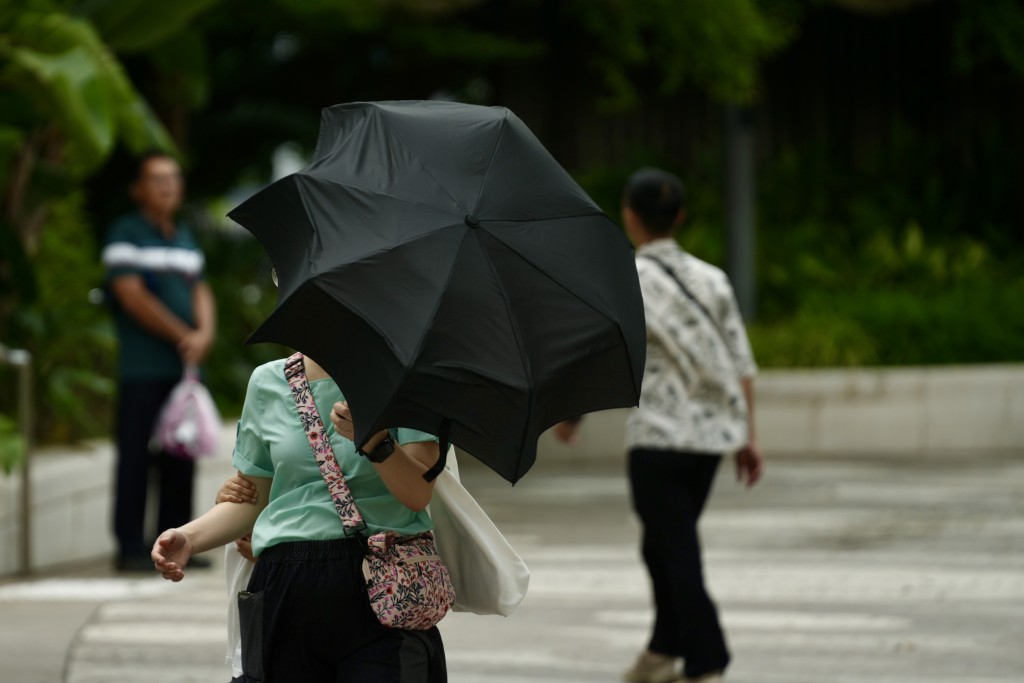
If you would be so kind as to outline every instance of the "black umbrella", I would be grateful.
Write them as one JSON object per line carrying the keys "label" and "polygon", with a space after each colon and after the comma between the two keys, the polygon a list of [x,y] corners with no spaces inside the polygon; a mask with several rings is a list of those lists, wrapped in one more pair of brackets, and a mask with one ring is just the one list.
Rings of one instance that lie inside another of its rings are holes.
{"label": "black umbrella", "polygon": [[645,355],[644,314],[632,250],[621,231],[567,174],[514,114],[504,108],[415,101],[343,104],[324,109],[314,159],[308,167],[265,188],[229,214],[253,233],[267,250],[280,280],[278,307],[248,340],[280,342],[314,357],[337,382],[350,404],[360,445],[385,426],[404,426],[442,435],[514,483],[534,464],[538,435],[562,419],[602,409],[637,405]]}

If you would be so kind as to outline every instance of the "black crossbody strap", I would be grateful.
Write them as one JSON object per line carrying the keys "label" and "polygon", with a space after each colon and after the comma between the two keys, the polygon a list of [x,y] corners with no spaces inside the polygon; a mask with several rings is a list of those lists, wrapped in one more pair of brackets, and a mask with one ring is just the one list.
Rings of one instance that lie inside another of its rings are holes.
{"label": "black crossbody strap", "polygon": [[438,434],[439,444],[439,458],[431,468],[423,474],[423,478],[427,481],[432,481],[443,472],[446,464],[447,455],[450,443],[449,438],[450,429],[452,421],[449,419],[444,419],[441,424],[440,433]]}
{"label": "black crossbody strap", "polygon": [[727,338],[715,319],[710,312],[685,284],[679,276],[662,260],[653,256],[647,254],[639,256],[656,264],[674,281],[685,296],[695,304],[709,321],[723,342],[728,348]]}

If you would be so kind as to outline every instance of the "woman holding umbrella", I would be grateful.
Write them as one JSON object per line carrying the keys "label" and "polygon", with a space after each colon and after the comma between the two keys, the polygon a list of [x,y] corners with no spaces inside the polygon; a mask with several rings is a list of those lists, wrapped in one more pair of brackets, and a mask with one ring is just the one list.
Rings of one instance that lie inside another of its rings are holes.
{"label": "woman holding umbrella", "polygon": [[[533,466],[538,435],[566,416],[637,404],[646,338],[640,286],[627,239],[517,117],[506,109],[439,102],[349,103],[325,109],[313,161],[305,169],[272,183],[228,214],[258,238],[281,276],[277,307],[247,341],[274,341],[313,354],[324,368],[305,359],[316,403],[334,407],[329,440],[370,531],[392,529],[406,536],[431,528],[424,510],[433,491],[430,479],[442,470],[449,439],[513,483]],[[234,540],[255,524],[252,543],[259,557],[243,612],[262,602],[262,649],[248,647],[267,667],[267,680],[437,681],[446,679],[438,631],[383,631],[373,620],[358,567],[363,550],[346,540],[297,420],[281,362],[258,367],[250,382],[233,461],[241,474],[257,478],[260,504],[222,504],[183,528],[166,532],[155,545],[152,557],[166,577],[178,581],[190,554]],[[399,429],[391,440],[383,426],[408,424],[441,436],[441,447],[426,433]],[[345,387],[356,411],[357,427],[336,383]],[[353,439],[369,457],[359,458]]]}
{"label": "woman holding umbrella", "polygon": [[[447,680],[443,647],[437,627],[421,631],[385,628],[371,610],[361,566],[365,541],[347,535],[312,453],[285,372],[284,359],[259,366],[251,376],[237,433],[232,465],[256,485],[256,503],[222,502],[194,521],[161,534],[151,552],[157,569],[168,580],[181,581],[192,555],[227,544],[252,530],[252,546],[258,559],[247,591],[240,595],[246,680],[324,682],[351,680],[370,683],[442,682]],[[434,484],[422,476],[438,458],[438,446],[433,435],[406,429],[380,431],[357,452],[351,415],[338,386],[313,359],[298,357],[319,413],[329,410],[332,424],[324,430],[367,528],[366,535],[389,529],[404,535],[414,535],[432,528],[425,508],[430,501]]]}

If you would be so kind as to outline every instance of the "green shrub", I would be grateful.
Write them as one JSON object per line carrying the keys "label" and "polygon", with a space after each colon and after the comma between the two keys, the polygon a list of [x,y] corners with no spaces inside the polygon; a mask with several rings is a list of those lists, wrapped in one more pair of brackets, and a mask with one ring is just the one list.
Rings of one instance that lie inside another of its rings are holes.
{"label": "green shrub", "polygon": [[[84,218],[82,194],[76,193],[55,202],[35,257],[36,299],[18,307],[12,325],[13,337],[8,343],[28,349],[32,353],[35,381],[35,420],[38,438],[44,441],[64,441],[107,434],[112,425],[111,410],[114,392],[115,337],[109,316],[103,307],[90,303],[90,291],[102,284],[103,273],[97,250],[91,246],[91,232]],[[0,408],[11,414],[15,411],[13,394],[0,397]]]}
{"label": "green shrub", "polygon": [[838,311],[805,308],[786,321],[769,325],[755,324],[749,327],[749,334],[755,357],[761,367],[847,366],[876,364],[879,360],[875,340],[861,324]]}
{"label": "green shrub", "polygon": [[[36,300],[19,305],[11,327],[13,334],[5,343],[31,351],[35,378],[35,410],[36,438],[43,442],[64,442],[111,434],[114,423],[117,339],[108,305],[90,302],[90,292],[103,286],[104,273],[98,249],[84,215],[82,197],[76,193],[56,203],[35,258]],[[269,277],[270,265],[259,242],[245,234],[200,227],[198,234],[207,256],[207,274],[218,303],[218,337],[204,369],[205,378],[225,419],[238,414],[252,367],[287,353],[284,348],[265,344],[248,347],[243,342],[273,308],[277,297]],[[11,460],[17,453],[13,441],[0,434],[0,460]],[[0,393],[0,413],[15,414],[14,392]]]}
{"label": "green shrub", "polygon": [[[756,233],[757,317],[750,326],[751,341],[760,364],[766,367],[806,367],[1024,361],[1024,270],[1024,254],[1013,236],[982,221],[970,231],[955,231],[942,207],[945,176],[928,170],[929,181],[911,178],[921,165],[883,155],[876,162],[892,163],[900,182],[880,184],[863,169],[845,170],[828,165],[817,148],[784,151],[763,168]],[[710,180],[721,175],[715,159],[699,163],[695,183],[680,172],[690,191],[690,218],[678,236],[681,245],[704,260],[725,267],[726,247],[721,192]],[[651,154],[626,168],[594,170],[577,176],[582,186],[616,219],[622,184],[634,168],[649,163],[671,169]],[[952,209],[958,213],[968,201],[959,188]],[[915,140],[912,133],[901,131],[900,153]]]}
{"label": "green shrub", "polygon": [[6,415],[0,414],[0,468],[7,476],[23,464],[25,454],[24,441],[15,421]]}
{"label": "green shrub", "polygon": [[[763,367],[802,367],[1024,361],[1024,255],[1015,239],[989,226],[970,236],[915,218],[911,209],[939,199],[914,196],[915,189],[851,181],[839,208],[822,197],[785,189],[787,179],[834,193],[845,173],[831,168],[829,179],[813,175],[814,162],[795,152],[781,155],[761,177],[773,179],[761,190],[757,234],[758,318],[749,326],[756,357]],[[113,423],[116,340],[108,308],[88,303],[89,291],[102,285],[103,269],[78,194],[72,194],[57,203],[34,260],[37,282],[30,288],[36,299],[19,304],[4,343],[30,349],[35,361],[38,438],[44,441],[64,441],[109,434]],[[197,231],[207,256],[207,275],[218,303],[218,336],[204,376],[225,418],[238,414],[252,367],[288,353],[288,349],[270,344],[247,346],[243,342],[274,308],[277,294],[269,278],[270,264],[260,244],[244,231],[226,229],[206,218]],[[723,267],[726,253],[716,159],[708,157],[686,181],[691,194],[690,217],[679,238],[686,250]],[[612,218],[618,220],[621,188],[632,169],[648,164],[672,168],[655,154],[639,153],[630,166],[590,170],[577,178]],[[17,439],[0,421],[0,467],[12,467],[18,458]],[[14,415],[13,392],[0,393],[0,414]]]}
{"label": "green shrub", "polygon": [[244,342],[276,306],[277,293],[270,276],[271,264],[259,242],[240,228],[231,229],[221,226],[199,231],[207,263],[206,275],[217,302],[217,338],[209,359],[204,365],[204,378],[225,417],[239,415],[249,378],[254,366],[288,355],[292,351],[282,346],[264,343],[248,346]]}
{"label": "green shrub", "polygon": [[1018,302],[1024,300],[1024,277],[1015,279],[966,281],[929,295],[909,288],[864,288],[853,291],[817,292],[791,316],[750,325],[751,342],[759,363],[765,367],[795,367],[881,365],[914,365],[1024,361],[1024,311]]}

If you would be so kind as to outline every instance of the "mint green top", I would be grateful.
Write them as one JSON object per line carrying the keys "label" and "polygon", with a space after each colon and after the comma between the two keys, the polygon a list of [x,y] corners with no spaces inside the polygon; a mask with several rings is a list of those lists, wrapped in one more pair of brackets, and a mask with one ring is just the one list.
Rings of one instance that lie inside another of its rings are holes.
{"label": "mint green top", "polygon": [[[237,433],[232,465],[246,476],[272,478],[269,503],[256,521],[252,538],[254,554],[259,555],[264,549],[284,542],[343,538],[345,533],[301,424],[288,382],[284,375],[284,358],[257,367],[251,375]],[[322,419],[336,458],[367,527],[363,533],[368,535],[389,529],[408,536],[433,528],[428,513],[411,511],[392,495],[371,462],[357,453],[352,442],[336,433],[329,417],[333,403],[345,400],[339,388],[332,379],[310,381],[315,404]],[[400,444],[437,440],[435,436],[415,430],[399,429],[394,431]]]}

